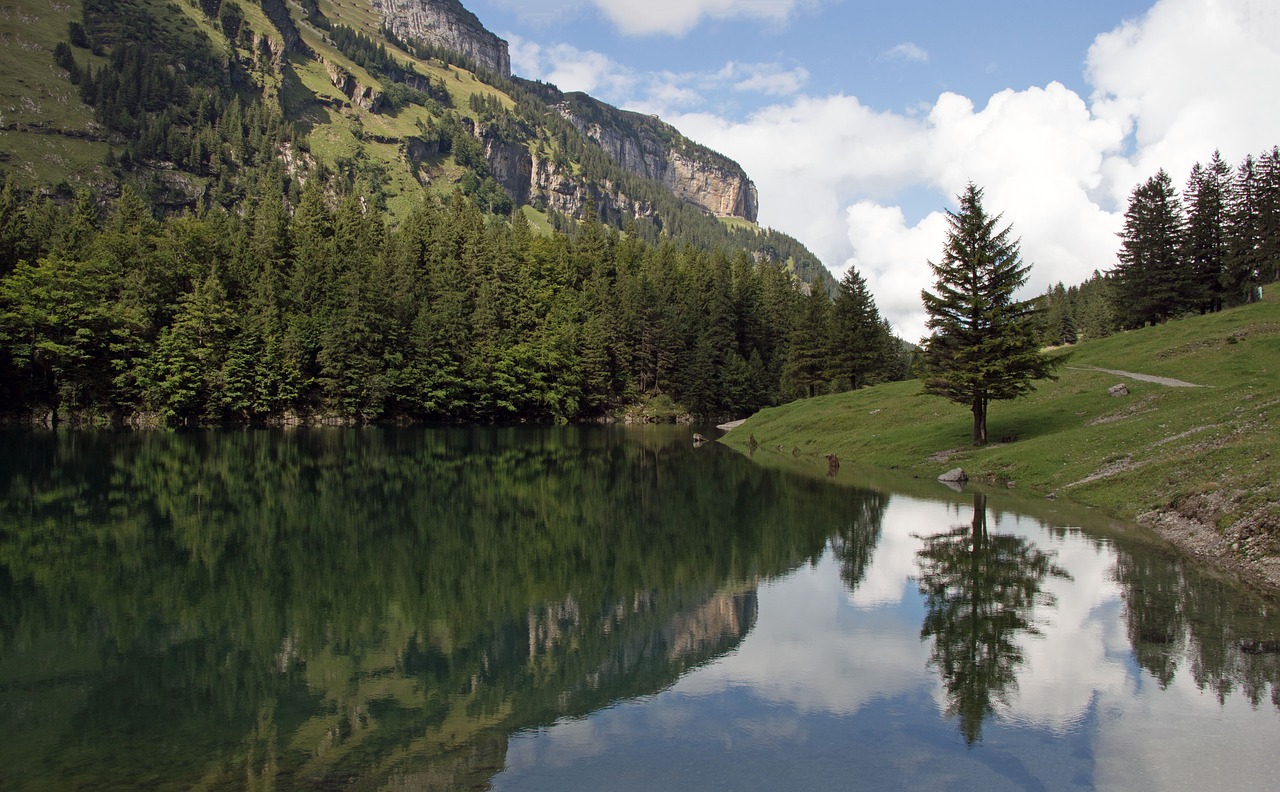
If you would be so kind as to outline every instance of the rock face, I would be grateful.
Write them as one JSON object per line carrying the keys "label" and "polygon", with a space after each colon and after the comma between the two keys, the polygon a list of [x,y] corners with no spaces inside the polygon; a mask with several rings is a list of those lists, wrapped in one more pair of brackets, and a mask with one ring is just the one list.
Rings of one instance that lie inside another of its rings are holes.
{"label": "rock face", "polygon": [[[758,209],[757,188],[736,162],[685,139],[675,128],[652,116],[619,110],[581,93],[563,94],[552,86],[516,80],[540,96],[576,128],[586,141],[600,147],[625,171],[665,185],[675,196],[714,215],[737,217],[756,222]],[[611,183],[590,184],[534,152],[521,140],[504,139],[483,127],[475,133],[481,139],[492,175],[517,204],[536,203],[577,218],[591,201],[620,215],[640,218],[654,215],[654,207],[628,196]],[[369,0],[373,9],[382,14],[384,25],[400,38],[422,42],[463,55],[483,69],[509,78],[510,60],[507,42],[486,30],[477,18],[456,0]],[[351,76],[331,67],[329,77],[356,105],[376,109],[380,99],[376,90],[358,84]]]}
{"label": "rock face", "polygon": [[372,86],[364,84],[348,71],[340,65],[320,57],[319,62],[325,67],[326,73],[332,84],[350,100],[352,104],[376,113],[382,103],[382,96],[381,91]]}
{"label": "rock face", "polygon": [[457,53],[471,60],[479,67],[505,78],[510,76],[510,60],[508,43],[483,27],[479,20],[456,0],[370,0],[373,9],[382,13],[384,25],[402,39],[421,42]]}
{"label": "rock face", "polygon": [[757,189],[739,165],[731,160],[685,139],[676,129],[656,118],[613,108],[582,94],[569,94],[556,106],[560,113],[575,126],[582,135],[602,148],[624,169],[640,176],[662,183],[680,198],[718,216],[733,216],[756,222],[758,210]]}
{"label": "rock face", "polygon": [[286,4],[285,0],[262,0],[261,5],[262,10],[272,24],[282,36],[286,50],[307,57],[312,55],[310,48],[304,43]]}

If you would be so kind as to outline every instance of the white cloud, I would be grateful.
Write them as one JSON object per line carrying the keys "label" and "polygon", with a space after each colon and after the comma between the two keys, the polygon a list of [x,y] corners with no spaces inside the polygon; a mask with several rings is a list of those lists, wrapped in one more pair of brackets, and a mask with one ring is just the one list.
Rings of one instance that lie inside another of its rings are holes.
{"label": "white cloud", "polygon": [[802,67],[786,69],[779,64],[764,63],[748,64],[730,63],[726,68],[734,91],[754,92],[777,96],[793,95],[800,91],[809,79],[809,72]]}
{"label": "white cloud", "polygon": [[1270,99],[1265,86],[1280,74],[1280,7],[1271,0],[1161,0],[1144,17],[1098,37],[1087,55],[1087,76],[1094,89],[1091,106],[1096,115],[1133,129],[1135,148],[1133,156],[1108,162],[1116,200],[1124,200],[1132,186],[1164,167],[1177,181],[1186,176],[1194,162],[1205,161],[1219,147],[1229,162],[1237,163],[1243,156],[1274,144],[1280,124],[1280,105]]}
{"label": "white cloud", "polygon": [[[1159,0],[1146,15],[1098,36],[1087,54],[1086,76],[1093,92],[1084,98],[1060,84],[998,92],[983,104],[953,93],[942,93],[933,104],[904,113],[877,111],[846,95],[802,95],[810,74],[799,64],[729,62],[715,73],[637,73],[600,54],[564,46],[542,48],[511,36],[516,72],[553,82],[566,90],[585,90],[634,110],[661,115],[691,137],[739,161],[759,186],[762,223],[788,232],[807,244],[838,276],[851,263],[867,278],[882,312],[905,339],[916,340],[926,331],[919,293],[933,284],[927,261],[940,255],[945,227],[942,211],[970,180],[985,190],[985,208],[1002,214],[1022,241],[1023,262],[1033,265],[1025,296],[1061,281],[1071,285],[1114,265],[1116,237],[1130,190],[1163,166],[1180,183],[1196,161],[1206,161],[1217,148],[1231,164],[1275,145],[1280,127],[1280,103],[1267,101],[1266,76],[1280,74],[1280,8],[1271,0]],[[786,17],[803,1],[663,0],[641,5],[614,0],[593,0],[631,33],[668,24],[664,32],[679,33],[706,16]],[[792,98],[735,121],[708,107],[707,96],[728,97],[741,90]],[[904,43],[890,51],[902,58],[926,55]]]}
{"label": "white cloud", "polygon": [[805,0],[649,0],[639,4],[632,0],[590,0],[626,35],[648,35],[663,34],[681,36],[693,29],[705,18],[726,18],[743,16],[775,21],[785,21]]}
{"label": "white cloud", "polygon": [[809,79],[809,73],[803,67],[778,63],[744,63],[731,61],[715,72],[661,72],[639,73],[596,51],[582,50],[567,44],[544,46],[507,32],[513,72],[525,77],[552,83],[564,91],[584,91],[598,98],[644,112],[671,112],[673,108],[691,107],[705,104],[704,92],[728,89],[737,92],[759,93],[769,96],[783,96],[797,94]]}
{"label": "white cloud", "polygon": [[[903,337],[914,340],[925,333],[920,291],[933,285],[926,261],[940,254],[945,228],[941,211],[970,180],[985,189],[985,208],[1002,214],[1022,242],[1023,259],[1034,266],[1024,294],[1038,293],[1057,281],[1073,284],[1114,265],[1117,233],[1131,188],[1163,166],[1180,182],[1196,161],[1207,161],[1216,148],[1232,164],[1273,146],[1280,128],[1280,104],[1265,97],[1266,76],[1280,74],[1280,10],[1272,0],[1160,0],[1146,15],[1098,37],[1088,54],[1087,77],[1095,92],[1086,100],[1060,84],[996,93],[980,110],[970,98],[944,92],[924,113],[876,113],[849,96],[799,97],[790,103],[767,108],[738,123],[706,114],[662,113],[689,136],[738,160],[760,187],[761,222],[798,236],[839,275],[850,262],[868,279],[882,311]],[[915,199],[913,219],[900,207]]]}
{"label": "white cloud", "polygon": [[915,44],[910,42],[904,42],[893,47],[887,51],[881,56],[883,60],[895,60],[912,62],[917,63],[927,63],[929,59],[929,55],[927,51]]}
{"label": "white cloud", "polygon": [[582,91],[606,98],[612,96],[624,96],[634,91],[641,78],[632,70],[614,61],[604,54],[563,44],[544,47],[514,34],[507,34],[513,72],[527,78],[552,83],[566,92]]}

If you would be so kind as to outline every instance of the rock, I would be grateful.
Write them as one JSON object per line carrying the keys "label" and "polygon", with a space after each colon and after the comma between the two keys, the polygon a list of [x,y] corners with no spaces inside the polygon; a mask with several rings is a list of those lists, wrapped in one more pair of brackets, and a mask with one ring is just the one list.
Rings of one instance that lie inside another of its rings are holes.
{"label": "rock", "polygon": [[1108,393],[1114,397],[1120,397],[1129,395],[1130,392],[1126,384],[1120,383],[1109,388]]}
{"label": "rock", "polygon": [[967,481],[968,477],[965,471],[961,468],[957,468],[943,474],[938,477],[938,481],[946,483],[962,483]]}
{"label": "rock", "polygon": [[717,216],[739,217],[755,223],[758,215],[758,197],[756,187],[739,164],[723,155],[690,145],[675,128],[657,118],[618,109],[579,94],[561,96],[555,107],[586,139],[595,143],[612,157],[623,170],[662,183],[683,200]]}
{"label": "rock", "polygon": [[511,75],[508,42],[485,29],[479,19],[455,0],[375,0],[373,10],[382,12],[384,26],[402,39],[421,42],[459,54],[486,70],[504,78]]}

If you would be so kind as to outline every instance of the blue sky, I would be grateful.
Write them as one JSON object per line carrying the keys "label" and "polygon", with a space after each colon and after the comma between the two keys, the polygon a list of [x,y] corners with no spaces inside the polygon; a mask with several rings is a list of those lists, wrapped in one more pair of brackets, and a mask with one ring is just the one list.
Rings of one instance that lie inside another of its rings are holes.
{"label": "blue sky", "polygon": [[1072,3],[1025,0],[889,2],[829,0],[462,0],[488,28],[510,40],[515,73],[583,91],[622,107],[659,115],[693,138],[739,161],[760,188],[760,222],[801,238],[837,276],[853,265],[866,277],[883,312],[903,337],[915,340],[925,333],[920,290],[931,286],[927,260],[941,252],[945,209],[970,180],[984,188],[988,211],[1004,213],[1033,268],[1028,293],[1112,267],[1126,198],[1134,186],[1164,167],[1182,185],[1195,161],[1207,161],[1217,148],[1231,164],[1280,144],[1280,103],[1259,98],[1258,86],[1280,80],[1280,3],[1270,0],[1088,0]]}

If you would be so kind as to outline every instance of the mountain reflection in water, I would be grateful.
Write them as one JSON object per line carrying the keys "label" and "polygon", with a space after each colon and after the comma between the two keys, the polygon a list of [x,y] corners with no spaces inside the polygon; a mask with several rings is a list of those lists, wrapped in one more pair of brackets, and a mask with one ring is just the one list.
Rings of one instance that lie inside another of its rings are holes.
{"label": "mountain reflection in water", "polygon": [[[0,788],[554,788],[567,786],[768,788],[784,777],[798,788],[830,786],[855,768],[868,783],[940,783],[1101,786],[1116,772],[1105,747],[1119,743],[1129,757],[1150,747],[1111,739],[1116,696],[1134,694],[1154,710],[1191,690],[1211,695],[1218,720],[1241,699],[1262,719],[1262,741],[1280,736],[1280,655],[1256,651],[1279,637],[1272,603],[1188,569],[1174,556],[1119,534],[1084,533],[1056,516],[1020,517],[990,507],[984,497],[928,488],[902,495],[814,475],[768,469],[713,444],[695,450],[683,429],[564,428],[6,435],[0,466],[0,730]],[[1167,739],[1171,723],[1200,724],[1190,709],[1168,720],[1127,724]],[[1039,734],[1088,736],[1049,749]]]}

